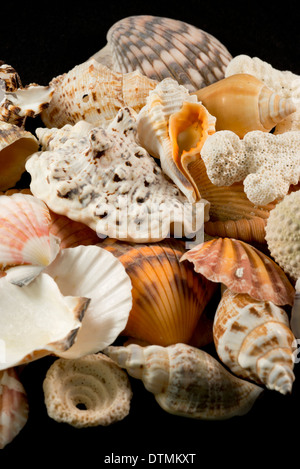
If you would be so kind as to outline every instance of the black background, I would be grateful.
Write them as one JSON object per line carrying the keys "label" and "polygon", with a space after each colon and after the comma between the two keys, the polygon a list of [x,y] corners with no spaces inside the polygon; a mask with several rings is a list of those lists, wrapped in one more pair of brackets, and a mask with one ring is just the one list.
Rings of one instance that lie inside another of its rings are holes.
{"label": "black background", "polygon": [[[19,435],[4,450],[0,450],[0,463],[18,463],[40,468],[47,462],[59,465],[83,461],[87,467],[93,464],[95,468],[105,466],[104,457],[113,453],[120,455],[134,455],[147,460],[149,453],[196,453],[194,465],[228,463],[234,466],[248,464],[258,466],[269,465],[281,456],[285,457],[285,464],[289,465],[297,452],[299,408],[299,384],[296,377],[292,395],[284,396],[270,391],[263,394],[246,416],[216,422],[196,421],[170,415],[159,408],[152,395],[145,390],[141,382],[131,379],[134,394],[129,417],[109,427],[76,429],[65,424],[59,424],[48,418],[43,400],[42,383],[52,358],[48,357],[31,364],[23,370],[22,379],[28,395],[30,410],[29,420]],[[232,55],[245,54],[258,57],[276,68],[300,74],[299,45],[299,15],[296,9],[297,2],[282,2],[276,5],[268,2],[264,4],[197,1],[170,2],[158,1],[145,2],[125,1],[121,3],[110,0],[94,2],[86,1],[81,3],[55,2],[13,4],[1,5],[0,48],[0,59],[14,67],[19,74],[24,86],[34,82],[45,86],[54,77],[69,70],[87,59],[106,44],[106,33],[110,26],[121,18],[132,15],[149,14],[183,20],[216,36],[228,49]],[[137,467],[146,466],[146,462],[139,462]]]}

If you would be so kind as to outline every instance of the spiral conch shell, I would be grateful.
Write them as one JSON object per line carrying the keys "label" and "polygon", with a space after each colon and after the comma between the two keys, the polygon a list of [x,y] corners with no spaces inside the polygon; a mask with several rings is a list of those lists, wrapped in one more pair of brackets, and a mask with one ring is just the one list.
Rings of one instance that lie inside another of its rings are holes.
{"label": "spiral conch shell", "polygon": [[153,345],[145,347],[134,344],[123,347],[109,346],[104,352],[115,361],[121,368],[125,368],[130,376],[141,380],[148,391],[153,393],[158,404],[167,412],[172,414],[196,419],[213,420],[227,419],[237,415],[242,415],[248,412],[251,408],[263,389],[255,384],[239,379],[226,370],[218,361],[203,350],[187,345],[180,343],[166,347]]}
{"label": "spiral conch shell", "polygon": [[246,133],[255,130],[259,130],[265,132],[269,132],[281,121],[297,110],[293,98],[285,98],[274,92],[266,86],[264,82],[249,74],[236,74],[223,79],[195,92],[197,97],[212,115],[216,117],[216,130],[230,130],[236,133],[240,138],[244,137]]}
{"label": "spiral conch shell", "polygon": [[191,203],[200,200],[200,194],[187,166],[199,158],[201,149],[207,137],[215,132],[215,119],[201,103],[197,102],[197,98],[189,94],[187,89],[171,78],[166,78],[156,86],[154,90],[150,91],[145,105],[138,114],[137,121],[138,138],[142,146],[153,156],[160,159],[162,169],[186,196]]}
{"label": "spiral conch shell", "polygon": [[147,77],[137,70],[126,74],[114,72],[105,66],[92,59],[84,63],[76,66],[70,71],[52,79],[50,85],[54,90],[54,94],[48,107],[42,112],[41,116],[42,120],[47,127],[61,128],[67,124],[73,125],[79,121],[84,120],[95,125],[103,125],[108,124],[122,107],[129,106],[137,112],[145,105],[147,94],[157,85],[157,81]]}
{"label": "spiral conch shell", "polygon": [[290,394],[295,377],[293,371],[294,364],[293,353],[293,343],[295,338],[289,326],[289,320],[285,310],[268,301],[256,301],[247,294],[237,294],[228,289],[223,294],[215,315],[213,332],[216,349],[219,357],[226,366],[234,373],[240,377],[250,379],[261,385],[265,385],[268,389],[275,390],[283,394]]}

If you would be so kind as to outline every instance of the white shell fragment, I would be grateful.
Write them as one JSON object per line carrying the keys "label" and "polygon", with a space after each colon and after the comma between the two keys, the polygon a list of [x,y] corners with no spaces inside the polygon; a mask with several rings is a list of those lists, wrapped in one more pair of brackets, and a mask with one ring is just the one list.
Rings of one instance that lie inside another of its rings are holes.
{"label": "white shell fragment", "polygon": [[212,183],[218,186],[229,186],[236,182],[243,181],[245,193],[250,201],[258,205],[265,205],[279,198],[283,197],[288,193],[290,186],[299,182],[300,174],[300,131],[293,131],[275,135],[260,131],[249,131],[242,140],[232,131],[223,130],[215,133],[207,138],[203,146],[201,154],[207,170],[207,174]]}
{"label": "white shell fragment", "polygon": [[221,420],[248,413],[263,389],[255,384],[240,379],[230,373],[213,357],[203,350],[181,343],[165,347],[156,345],[144,346],[133,344],[126,346],[111,346],[104,350],[119,366],[126,369],[130,376],[141,380],[148,391],[153,393],[158,404],[168,413],[196,419],[211,420]]}
{"label": "white shell fragment", "polygon": [[208,216],[208,203],[203,199],[192,207],[187,205],[187,199],[174,184],[169,181],[155,161],[136,140],[136,113],[131,109],[123,107],[107,128],[96,127],[82,120],[73,126],[67,125],[60,129],[36,129],[43,150],[34,154],[27,160],[26,167],[31,176],[30,188],[33,194],[45,202],[52,211],[86,224],[103,236],[138,242],[147,242],[161,240],[168,236],[171,226],[187,236],[199,230],[203,222]]}
{"label": "white shell fragment", "polygon": [[64,297],[59,290],[54,280],[48,274],[42,273],[27,286],[19,287],[8,282],[4,276],[0,280],[0,341],[4,348],[0,364],[0,369],[6,369],[19,364],[27,362],[51,353],[60,353],[71,346],[81,325],[81,320],[90,300],[86,298],[74,297]]}
{"label": "white shell fragment", "polygon": [[7,64],[0,65],[0,120],[14,125],[23,126],[25,122],[25,117],[35,117],[42,112],[42,110],[46,108],[51,100],[54,90],[51,86],[41,86],[37,84],[31,84],[25,87],[22,86],[20,77],[13,67]]}
{"label": "white shell fragment", "polygon": [[129,413],[132,394],[130,383],[126,372],[120,368],[108,357],[102,354],[93,354],[75,360],[59,358],[49,368],[43,383],[44,397],[48,415],[58,422],[63,422],[78,428],[90,427],[99,425],[106,426],[124,419]]}
{"label": "white shell fragment", "polygon": [[131,281],[120,261],[112,254],[98,246],[78,246],[73,248],[62,249],[55,260],[48,267],[45,272],[53,277],[63,295],[68,296],[78,296],[90,298],[91,300],[82,320],[82,325],[77,334],[75,343],[65,351],[60,351],[59,356],[67,358],[77,358],[87,354],[96,353],[112,343],[125,328],[132,306]]}
{"label": "white shell fragment", "polygon": [[25,390],[19,378],[16,368],[8,368],[10,369],[0,371],[0,449],[2,449],[12,441],[21,431],[27,422],[29,409],[27,395]]}
{"label": "white shell fragment", "polygon": [[107,33],[107,45],[93,56],[98,61],[104,63],[114,70],[122,73],[139,70],[145,75],[159,81],[167,77],[172,77],[181,84],[187,87],[190,91],[198,89],[224,77],[226,67],[232,57],[224,45],[216,38],[210,34],[194,26],[179,20],[148,15],[125,17],[112,26]]}
{"label": "white shell fragment", "polygon": [[13,283],[21,286],[28,283],[34,278],[48,265],[52,262],[58,253],[60,248],[59,239],[50,233],[50,223],[51,219],[49,211],[46,205],[40,200],[31,195],[17,192],[11,195],[0,195],[0,267],[6,271],[6,278]]}
{"label": "white shell fragment", "polygon": [[157,82],[141,74],[138,70],[125,74],[114,72],[105,66],[92,59],[84,63],[76,66],[68,72],[53,79],[50,84],[55,90],[49,106],[42,112],[41,117],[46,126],[60,128],[67,124],[72,125],[81,120],[85,120],[95,125],[106,125],[114,118],[119,110],[126,106],[132,107],[137,113],[145,103],[146,98],[150,90],[156,86]]}

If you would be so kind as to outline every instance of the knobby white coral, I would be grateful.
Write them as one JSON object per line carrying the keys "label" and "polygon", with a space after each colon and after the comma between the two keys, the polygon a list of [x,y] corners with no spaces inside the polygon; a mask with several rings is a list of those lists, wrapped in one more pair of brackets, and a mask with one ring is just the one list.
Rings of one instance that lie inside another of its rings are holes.
{"label": "knobby white coral", "polygon": [[213,184],[220,186],[229,186],[236,182],[243,181],[245,193],[250,201],[258,205],[264,205],[284,196],[288,193],[290,185],[298,183],[300,176],[300,131],[291,131],[276,135],[259,131],[248,132],[242,140],[233,132],[224,130],[215,133],[207,138],[202,149],[201,155],[206,166],[208,176]]}

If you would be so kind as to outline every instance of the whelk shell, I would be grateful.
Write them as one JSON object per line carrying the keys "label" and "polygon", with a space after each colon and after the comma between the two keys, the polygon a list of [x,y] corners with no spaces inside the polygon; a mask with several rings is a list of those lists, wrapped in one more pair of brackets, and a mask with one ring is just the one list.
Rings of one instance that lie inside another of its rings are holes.
{"label": "whelk shell", "polygon": [[63,296],[54,280],[48,274],[42,273],[28,285],[21,287],[12,284],[4,277],[0,278],[0,292],[1,296],[0,311],[0,334],[1,344],[4,344],[4,352],[0,364],[1,370],[34,360],[53,353],[58,354],[66,350],[73,344],[85,311],[90,301],[88,298],[80,297]]}
{"label": "whelk shell", "polygon": [[230,373],[214,358],[204,351],[188,345],[179,343],[165,347],[155,345],[144,347],[134,344],[123,347],[110,346],[105,351],[120,367],[125,368],[132,377],[141,379],[146,389],[153,394],[159,405],[167,412],[172,414],[196,419],[213,420],[227,419],[234,416],[246,414],[251,408],[263,389],[255,384],[239,379]]}
{"label": "whelk shell", "polygon": [[[124,266],[132,282],[132,291],[133,303],[126,326],[122,334],[145,342],[149,344],[155,344],[164,346],[180,342],[188,343],[193,339],[193,335],[211,298],[216,291],[218,286],[201,275],[195,273],[193,267],[179,262],[180,258],[185,251],[184,243],[179,240],[168,240],[150,245],[125,243],[107,238],[99,245],[114,254]],[[200,324],[204,328],[198,332],[198,341],[203,343],[206,339],[206,329],[204,323]]]}
{"label": "whelk shell", "polygon": [[55,360],[48,370],[43,383],[43,388],[46,408],[49,416],[59,422],[63,422],[78,428],[83,428],[101,425],[107,426],[123,419],[128,415],[132,396],[131,386],[126,372],[108,357],[102,354],[91,354],[78,359],[66,359],[60,358]]}
{"label": "whelk shell", "polygon": [[188,251],[181,257],[181,261],[187,260],[193,263],[195,270],[214,282],[219,282],[225,285],[231,290],[236,293],[247,293],[252,297],[260,301],[271,301],[277,305],[292,305],[295,292],[293,287],[282,269],[268,256],[249,244],[240,240],[225,238],[218,238],[202,243]]}
{"label": "whelk shell", "polygon": [[6,370],[1,370],[0,373],[0,449],[2,449],[14,439],[21,431],[27,422],[29,409],[27,395],[25,390],[21,382],[16,368],[9,368]]}
{"label": "whelk shell", "polygon": [[294,364],[293,355],[293,348],[294,336],[289,326],[289,318],[285,311],[269,301],[256,301],[247,294],[237,294],[227,289],[223,294],[215,315],[213,332],[217,352],[220,359],[233,373],[243,378],[250,379],[261,385],[265,385],[268,389],[275,390],[283,394],[290,394],[295,377],[293,371]]}
{"label": "whelk shell", "polygon": [[52,262],[58,253],[60,248],[59,239],[50,233],[50,214],[46,205],[40,200],[29,194],[19,193],[15,193],[11,195],[0,195],[0,268],[6,271],[7,279],[13,283],[20,285],[28,283],[34,278],[48,265]]}
{"label": "whelk shell", "polygon": [[140,70],[143,74],[153,79],[160,81],[167,77],[171,77],[190,90],[196,90],[200,88],[223,78],[226,68],[232,57],[224,45],[216,38],[210,34],[194,26],[178,20],[148,15],[125,17],[112,26],[107,33],[107,45],[92,56],[97,60],[104,63],[109,67],[118,72],[124,73],[136,70]]}
{"label": "whelk shell", "polygon": [[269,132],[281,121],[297,110],[293,98],[285,98],[274,92],[264,84],[264,82],[249,74],[236,74],[223,79],[195,92],[198,99],[216,119],[216,130],[230,130],[236,133],[240,138],[244,137],[246,133],[255,130],[259,130],[265,132]]}
{"label": "whelk shell", "polygon": [[42,112],[41,117],[44,124],[48,127],[62,128],[64,125],[69,124],[73,125],[81,120],[85,120],[95,125],[106,125],[113,119],[121,108],[128,106],[132,108],[137,112],[144,106],[148,92],[157,85],[157,82],[146,77],[138,71],[133,71],[125,74],[114,72],[105,66],[92,59],[87,62],[76,66],[71,70],[53,79],[50,84],[55,90],[49,106]]}
{"label": "whelk shell", "polygon": [[189,94],[188,90],[171,78],[166,78],[155,87],[149,94],[146,101],[146,105],[142,108],[137,117],[137,129],[139,141],[144,148],[153,156],[160,159],[162,169],[185,195],[191,203],[200,200],[200,194],[188,170],[188,165],[200,157],[200,151],[207,137],[215,132],[215,118],[209,114],[205,107]]}
{"label": "whelk shell", "polygon": [[4,191],[15,186],[15,185],[20,179],[25,170],[25,163],[27,158],[32,154],[38,150],[39,146],[37,140],[33,134],[17,126],[0,120],[0,190]]}

